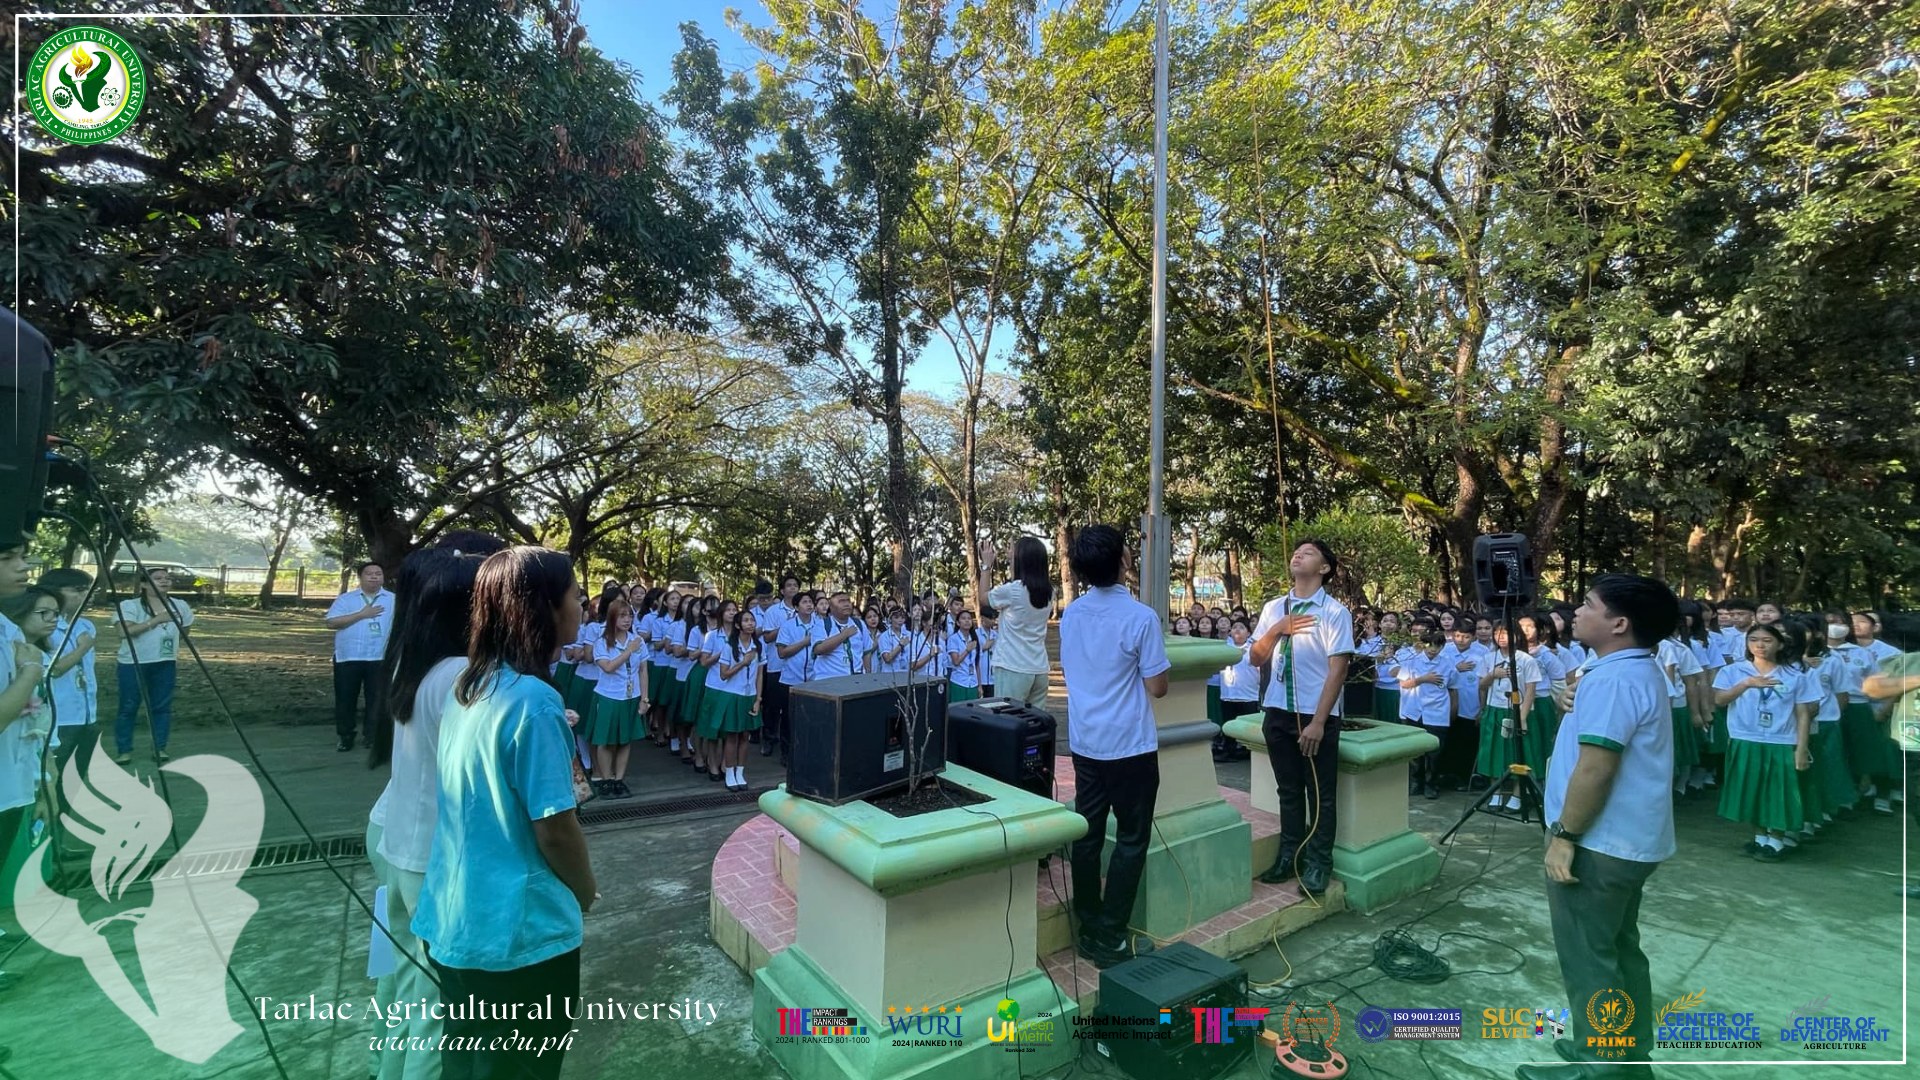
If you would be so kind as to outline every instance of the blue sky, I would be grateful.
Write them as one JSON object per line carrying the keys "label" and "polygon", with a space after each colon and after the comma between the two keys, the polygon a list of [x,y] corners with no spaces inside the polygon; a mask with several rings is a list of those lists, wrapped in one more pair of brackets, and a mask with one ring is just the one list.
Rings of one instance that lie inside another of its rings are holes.
{"label": "blue sky", "polygon": [[[752,1],[725,3],[714,0],[581,0],[581,20],[587,28],[589,42],[608,56],[631,66],[638,72],[640,93],[656,103],[671,84],[671,59],[680,46],[680,24],[690,21],[697,23],[717,45],[723,66],[746,67],[756,59],[756,51],[727,26],[725,11],[732,6],[750,23],[766,23],[764,8]],[[930,344],[907,368],[908,389],[946,397],[961,390],[960,372],[955,359],[943,343]]]}

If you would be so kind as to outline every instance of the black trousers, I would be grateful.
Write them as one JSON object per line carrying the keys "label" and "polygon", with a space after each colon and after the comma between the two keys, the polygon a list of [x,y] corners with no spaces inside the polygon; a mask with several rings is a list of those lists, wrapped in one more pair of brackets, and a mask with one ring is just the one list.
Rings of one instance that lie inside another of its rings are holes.
{"label": "black trousers", "polygon": [[790,753],[791,741],[789,736],[788,709],[790,697],[790,687],[780,681],[780,673],[766,673],[762,699],[762,726],[761,737],[763,745],[770,742],[777,748],[783,758]]}
{"label": "black trousers", "polygon": [[[1657,1006],[1653,1003],[1648,959],[1641,948],[1637,922],[1644,885],[1659,864],[1624,860],[1576,846],[1570,870],[1577,884],[1546,883],[1547,897],[1553,935],[1570,1011],[1573,1040],[1582,1060],[1647,1063],[1654,1043],[1654,1017]],[[1597,1036],[1586,1010],[1594,995],[1607,990],[1625,991],[1633,1003],[1634,1019],[1625,1034],[1635,1040],[1632,1049],[1608,1048],[1603,1053],[1588,1040]]]}
{"label": "black trousers", "polygon": [[[493,1012],[498,1006],[519,1004],[518,1018],[445,1020],[448,1050],[442,1055],[444,1080],[554,1080],[558,1077],[573,1024],[566,1015],[566,1003],[578,996],[580,987],[580,949],[524,968],[500,972],[445,967],[428,955],[441,986],[441,1000],[452,1005],[466,1002],[469,995]],[[553,1016],[528,1020],[530,1007],[537,1004],[545,1015],[550,994]]]}
{"label": "black trousers", "polygon": [[356,736],[355,707],[357,699],[364,699],[364,718],[360,729],[364,731],[364,741],[371,743],[378,709],[382,700],[381,661],[341,661],[335,660],[333,667],[336,735],[342,740],[351,740]]}
{"label": "black trousers", "polygon": [[[1087,819],[1087,833],[1071,845],[1072,900],[1082,935],[1093,937],[1098,943],[1116,947],[1123,942],[1133,909],[1150,838],[1159,779],[1157,751],[1120,759],[1103,760],[1071,755],[1075,771],[1075,811]],[[1116,819],[1115,848],[1108,862],[1104,892],[1101,881],[1101,862],[1109,813]]]}
{"label": "black trousers", "polygon": [[[1267,707],[1261,727],[1276,779],[1280,825],[1280,859],[1293,859],[1298,852],[1299,865],[1331,867],[1336,821],[1335,801],[1340,718],[1328,718],[1317,754],[1311,759],[1302,754],[1297,743],[1300,732],[1312,722],[1312,716]],[[1311,825],[1307,813],[1312,808]]]}

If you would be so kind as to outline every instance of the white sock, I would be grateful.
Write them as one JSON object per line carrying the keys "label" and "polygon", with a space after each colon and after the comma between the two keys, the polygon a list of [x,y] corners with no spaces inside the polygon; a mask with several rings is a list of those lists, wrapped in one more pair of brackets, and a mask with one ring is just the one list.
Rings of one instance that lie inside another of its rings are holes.
{"label": "white sock", "polygon": [[1771,847],[1777,851],[1781,851],[1785,849],[1786,843],[1780,838],[1769,836],[1765,838],[1766,845]]}
{"label": "white sock", "polygon": [[738,774],[742,767],[737,766],[725,768],[725,781],[730,784],[737,784],[742,782]]}
{"label": "white sock", "polygon": [[1865,797],[1873,797],[1877,795],[1877,789],[1876,785],[1869,783],[1861,794]]}
{"label": "white sock", "polygon": [[1799,839],[1791,834],[1786,834],[1778,839],[1777,843],[1786,847],[1798,847]]}
{"label": "white sock", "polygon": [[680,740],[676,737],[670,738],[670,750],[677,752],[680,750]]}
{"label": "white sock", "polygon": [[1764,833],[1757,834],[1754,838],[1754,844],[1763,846],[1767,844],[1769,837]]}

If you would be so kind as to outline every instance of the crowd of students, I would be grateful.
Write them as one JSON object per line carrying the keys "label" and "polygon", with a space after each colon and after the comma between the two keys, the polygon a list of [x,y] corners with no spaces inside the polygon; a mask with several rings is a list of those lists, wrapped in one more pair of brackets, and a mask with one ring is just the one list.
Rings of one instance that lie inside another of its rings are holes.
{"label": "crowd of students", "polygon": [[791,746],[786,716],[791,688],[825,679],[857,674],[910,673],[916,678],[945,679],[950,703],[994,694],[993,652],[999,636],[993,610],[978,616],[956,595],[943,604],[929,595],[906,607],[872,602],[857,613],[848,593],[805,590],[789,575],[777,592],[765,581],[744,601],[659,587],[641,590],[608,580],[595,598],[584,600],[579,635],[565,650],[555,675],[569,708],[582,718],[578,731],[595,793],[614,799],[633,795],[626,782],[633,745],[652,744],[733,791],[747,790],[748,745],[787,764]]}
{"label": "crowd of students", "polygon": [[[1890,815],[1904,796],[1902,752],[1889,731],[1890,702],[1873,702],[1862,686],[1901,650],[1881,639],[1882,619],[1876,612],[1835,609],[1795,614],[1776,603],[1735,599],[1717,603],[1682,600],[1678,628],[1656,650],[1672,710],[1673,797],[1717,789],[1718,813],[1755,830],[1744,852],[1761,861],[1777,861],[1830,825],[1861,810]],[[1429,603],[1412,612],[1356,610],[1361,630],[1348,680],[1372,685],[1372,717],[1420,726],[1436,737],[1440,747],[1411,764],[1409,792],[1434,800],[1443,789],[1484,793],[1494,807],[1517,811],[1521,799],[1508,768],[1521,763],[1542,778],[1561,718],[1570,707],[1590,658],[1570,634],[1574,609],[1570,604],[1516,614],[1510,630],[1503,614],[1477,613]],[[1242,648],[1242,657],[1210,679],[1209,715],[1216,724],[1257,711],[1260,676],[1248,657],[1250,625],[1246,609],[1206,609],[1197,604],[1173,619],[1174,634],[1218,638]],[[1215,742],[1216,759],[1236,757],[1237,744],[1223,737]]]}

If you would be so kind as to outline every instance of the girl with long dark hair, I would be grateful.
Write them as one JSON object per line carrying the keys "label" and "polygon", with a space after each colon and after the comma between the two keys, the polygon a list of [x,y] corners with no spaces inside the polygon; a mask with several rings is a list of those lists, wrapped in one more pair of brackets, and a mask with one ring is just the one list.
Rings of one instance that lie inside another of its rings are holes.
{"label": "girl with long dark hair", "polygon": [[497,552],[480,566],[475,587],[467,667],[458,675],[441,728],[438,815],[414,931],[425,941],[446,1002],[485,1001],[487,1010],[450,1010],[445,1033],[466,1049],[448,1051],[450,1074],[557,1078],[564,1058],[565,1012],[550,1004],[578,996],[583,918],[598,896],[585,841],[575,810],[572,761],[574,746],[562,699],[546,677],[563,644],[576,637],[580,616],[572,565],[562,553],[523,545]]}
{"label": "girl with long dark hair", "polygon": [[986,587],[994,566],[992,542],[983,540],[980,550],[981,594],[985,607],[992,610],[998,623],[993,662],[996,694],[1037,706],[1045,705],[1051,664],[1046,648],[1046,636],[1054,599],[1047,548],[1038,538],[1022,535],[1011,544],[1006,555],[1012,579],[990,589]]}
{"label": "girl with long dark hair", "polygon": [[641,710],[646,707],[649,689],[645,667],[649,654],[645,639],[634,630],[632,606],[623,595],[606,600],[602,633],[594,644],[591,662],[600,671],[586,728],[588,742],[592,747],[596,777],[594,787],[598,793],[613,798],[625,798],[633,794],[624,782],[632,743],[642,736]]}
{"label": "girl with long dark hair", "polygon": [[143,701],[147,703],[155,761],[169,761],[167,750],[177,672],[176,656],[195,615],[185,602],[168,596],[170,580],[166,569],[152,568],[141,571],[137,596],[119,603],[116,624],[123,634],[118,653],[118,701],[115,725],[116,761],[121,764],[130,763],[134,725]]}
{"label": "girl with long dark hair", "polygon": [[[391,758],[391,776],[370,816],[367,841],[370,860],[386,893],[385,921],[396,955],[395,971],[379,987],[380,1000],[437,1001],[440,995],[426,967],[429,960],[410,926],[418,911],[437,823],[439,786],[437,760],[442,717],[450,703],[453,685],[467,664],[466,649],[471,629],[472,593],[483,556],[435,548],[409,554],[395,575],[393,626],[383,660],[387,706],[376,738],[374,758]],[[437,1045],[443,1021],[410,1014],[401,1028],[390,1029],[377,1020],[377,1035],[418,1038]],[[399,1080],[408,1074],[409,1054],[375,1053],[375,1075],[381,1080]]]}
{"label": "girl with long dark hair", "polygon": [[703,738],[716,741],[728,791],[745,791],[748,785],[744,777],[746,735],[760,727],[761,681],[759,677],[762,647],[757,634],[757,624],[752,610],[741,610],[730,603],[726,630],[716,630],[708,639],[714,659],[707,675],[702,717],[698,731]]}

